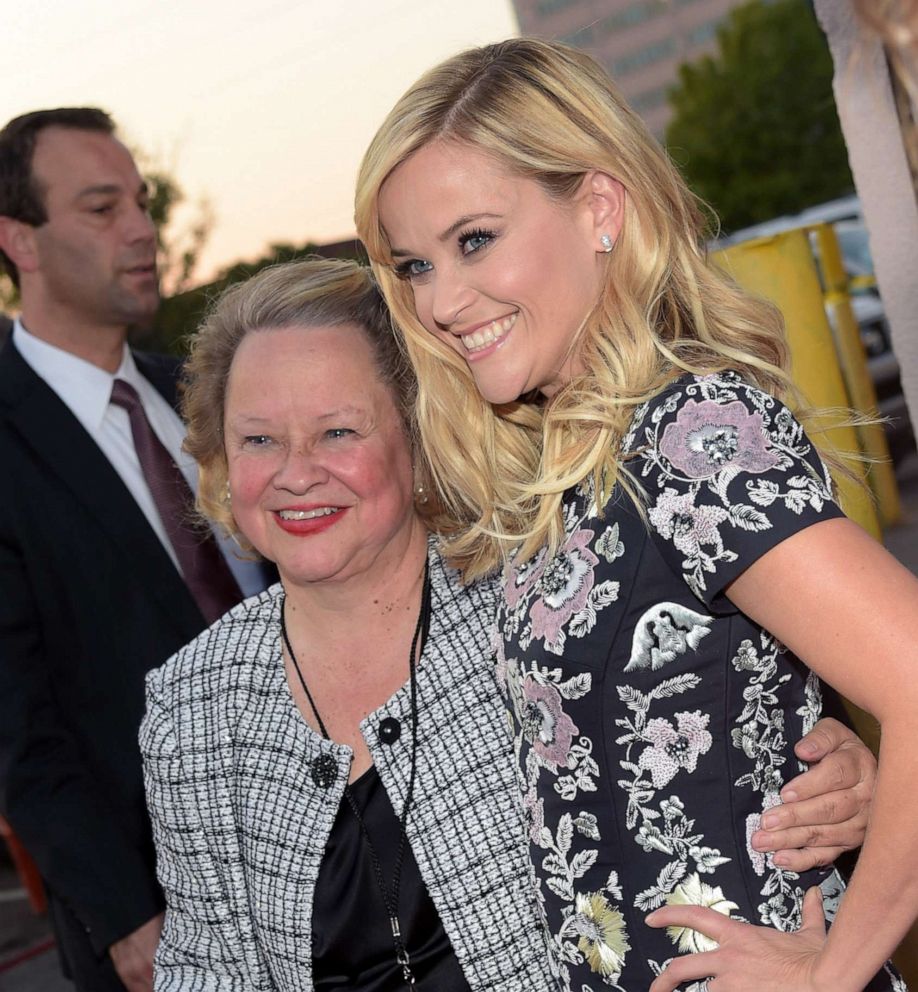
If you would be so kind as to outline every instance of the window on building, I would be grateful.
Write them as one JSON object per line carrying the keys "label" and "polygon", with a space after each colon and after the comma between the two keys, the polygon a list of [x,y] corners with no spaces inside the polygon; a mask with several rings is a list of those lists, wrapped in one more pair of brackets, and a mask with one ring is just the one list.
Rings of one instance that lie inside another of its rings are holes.
{"label": "window on building", "polygon": [[557,11],[565,8],[569,6],[573,3],[579,2],[579,0],[540,0],[537,4],[537,12],[541,15],[549,15]]}
{"label": "window on building", "polygon": [[633,27],[657,16],[666,10],[667,4],[662,0],[641,0],[641,2],[632,3],[623,9],[606,17],[600,22],[603,30],[607,32]]}
{"label": "window on building", "polygon": [[609,68],[613,77],[620,77],[636,71],[650,64],[674,56],[676,47],[674,39],[670,37],[657,41],[611,61]]}
{"label": "window on building", "polygon": [[706,22],[694,28],[687,33],[687,41],[689,45],[697,46],[706,44],[716,37],[717,28],[723,22],[723,18],[718,18]]}
{"label": "window on building", "polygon": [[638,114],[645,114],[666,103],[667,90],[667,86],[660,86],[643,91],[635,95],[630,101],[632,107]]}

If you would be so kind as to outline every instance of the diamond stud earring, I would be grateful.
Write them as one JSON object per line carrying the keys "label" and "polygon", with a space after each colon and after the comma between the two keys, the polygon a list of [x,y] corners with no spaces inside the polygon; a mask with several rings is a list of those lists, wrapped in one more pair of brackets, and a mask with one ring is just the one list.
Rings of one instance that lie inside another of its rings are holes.
{"label": "diamond stud earring", "polygon": [[602,234],[600,237],[600,241],[604,252],[608,253],[612,251],[614,244],[613,240],[609,234]]}

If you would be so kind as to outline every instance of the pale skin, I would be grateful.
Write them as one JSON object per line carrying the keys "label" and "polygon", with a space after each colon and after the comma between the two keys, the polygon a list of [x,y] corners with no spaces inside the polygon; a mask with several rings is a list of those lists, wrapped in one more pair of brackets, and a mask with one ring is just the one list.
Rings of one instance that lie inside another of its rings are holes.
{"label": "pale skin", "polygon": [[[815,897],[807,903],[804,929],[793,935],[731,921],[711,910],[673,906],[659,910],[647,920],[654,926],[692,926],[721,942],[719,951],[678,958],[652,986],[652,992],[669,992],[681,982],[715,976],[710,992],[858,991],[882,965],[918,913],[918,826],[913,786],[918,770],[908,728],[918,705],[918,682],[913,678],[918,654],[909,619],[918,615],[918,581],[851,521],[820,522],[783,542],[750,567],[727,591],[733,603],[782,641],[823,678],[882,722],[884,744],[876,798],[860,863],[829,938],[824,938]],[[481,394],[492,403],[506,403],[533,388],[550,397],[577,372],[570,328],[579,328],[585,310],[546,313],[559,297],[551,281],[571,263],[581,284],[584,272],[593,272],[593,292],[573,297],[597,299],[604,276],[601,235],[619,240],[628,194],[616,179],[598,170],[588,171],[572,199],[563,205],[480,150],[453,142],[434,142],[415,153],[392,172],[379,193],[379,212],[400,274],[410,280],[418,319],[428,331],[466,360]],[[487,235],[479,233],[452,235],[457,219],[487,217]],[[483,326],[495,329],[496,343],[481,345],[472,336]],[[763,827],[785,818],[792,806],[768,812]],[[783,850],[777,863],[800,869],[808,867]],[[781,793],[786,801],[801,790],[797,779]],[[784,838],[804,839],[804,828],[796,828]],[[761,830],[752,843],[763,851]]]}
{"label": "pale skin", "polygon": [[153,971],[154,955],[160,939],[164,917],[161,912],[125,938],[111,945],[109,952],[117,974],[129,992],[149,992],[153,987]]}
{"label": "pale skin", "polygon": [[665,907],[647,918],[652,926],[690,926],[718,941],[718,950],[677,959],[651,987],[651,992],[670,992],[682,982],[714,976],[710,992],[744,992],[761,989],[859,991],[892,952],[918,912],[918,876],[911,853],[918,848],[918,806],[913,787],[916,775],[912,729],[918,698],[914,677],[918,653],[911,626],[902,619],[918,616],[918,580],[851,521],[836,520],[819,523],[782,542],[746,570],[727,591],[729,598],[741,609],[772,632],[811,667],[879,720],[883,735],[877,786],[865,842],[854,874],[831,931],[825,936],[820,900],[812,895],[805,905],[804,928],[791,936],[739,923],[701,907]]}
{"label": "pale skin", "polygon": [[[349,780],[359,778],[373,762],[359,728],[360,721],[390,698],[408,678],[408,654],[418,615],[427,549],[426,528],[414,512],[412,467],[408,441],[388,386],[379,380],[370,345],[359,327],[342,327],[290,328],[252,332],[239,346],[230,371],[225,408],[226,449],[234,517],[240,530],[263,555],[276,563],[285,592],[285,620],[295,656],[331,739],[353,749]],[[332,509],[329,529],[298,532],[282,527],[278,513]],[[287,650],[283,650],[288,685],[301,716],[319,734],[320,728]]]}
{"label": "pale skin", "polygon": [[150,320],[159,303],[155,263],[155,229],[148,211],[148,190],[126,148],[111,135],[54,126],[38,133],[32,164],[33,175],[43,190],[47,221],[37,228],[13,218],[0,217],[0,246],[17,266],[21,286],[22,320],[30,333],[111,373],[118,369],[129,324]]}

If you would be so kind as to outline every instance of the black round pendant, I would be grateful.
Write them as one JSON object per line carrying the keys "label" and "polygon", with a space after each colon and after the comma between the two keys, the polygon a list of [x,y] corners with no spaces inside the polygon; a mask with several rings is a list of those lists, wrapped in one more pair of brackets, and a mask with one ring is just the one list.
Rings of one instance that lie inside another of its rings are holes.
{"label": "black round pendant", "polygon": [[327,789],[333,784],[337,776],[337,765],[333,757],[328,754],[321,754],[311,762],[311,774],[314,781],[320,788]]}

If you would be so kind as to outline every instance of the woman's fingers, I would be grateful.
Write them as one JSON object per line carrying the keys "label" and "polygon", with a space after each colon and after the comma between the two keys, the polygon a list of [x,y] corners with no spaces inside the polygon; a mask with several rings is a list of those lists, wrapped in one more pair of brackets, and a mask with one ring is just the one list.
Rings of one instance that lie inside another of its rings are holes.
{"label": "woman's fingers", "polygon": [[675,957],[650,987],[650,992],[674,992],[682,983],[710,979],[710,992],[803,992],[810,988],[814,964],[825,941],[825,926],[821,891],[815,887],[807,891],[802,908],[802,927],[797,933],[788,934],[730,919],[713,910],[695,906],[666,906],[649,915],[645,922],[654,927],[680,927],[694,930],[717,942],[717,950]]}

